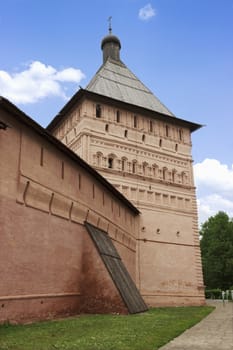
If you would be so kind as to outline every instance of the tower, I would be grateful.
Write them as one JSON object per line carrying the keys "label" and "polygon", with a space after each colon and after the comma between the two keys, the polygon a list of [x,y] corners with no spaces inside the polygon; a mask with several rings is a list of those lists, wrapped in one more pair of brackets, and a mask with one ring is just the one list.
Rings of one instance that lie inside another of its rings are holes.
{"label": "tower", "polygon": [[120,59],[121,42],[110,30],[108,35],[100,42],[103,53],[103,63],[86,88],[79,90],[48,126],[48,130],[91,165],[131,201],[141,211],[139,232],[136,233],[137,247],[136,282],[143,297],[149,305],[199,305],[204,303],[203,283],[198,230],[196,197],[193,176],[191,146],[191,133],[201,127],[201,125],[175,117],[129,69]]}

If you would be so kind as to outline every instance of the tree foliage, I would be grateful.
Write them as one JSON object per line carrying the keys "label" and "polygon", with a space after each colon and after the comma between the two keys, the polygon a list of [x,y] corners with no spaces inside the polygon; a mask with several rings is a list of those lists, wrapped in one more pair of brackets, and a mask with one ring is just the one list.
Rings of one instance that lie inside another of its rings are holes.
{"label": "tree foliage", "polygon": [[229,218],[227,214],[223,212],[218,212],[215,216],[211,217],[202,225],[200,233],[201,237],[200,245],[201,249],[204,278],[204,282],[207,288],[216,288],[227,289],[233,285],[233,220]]}

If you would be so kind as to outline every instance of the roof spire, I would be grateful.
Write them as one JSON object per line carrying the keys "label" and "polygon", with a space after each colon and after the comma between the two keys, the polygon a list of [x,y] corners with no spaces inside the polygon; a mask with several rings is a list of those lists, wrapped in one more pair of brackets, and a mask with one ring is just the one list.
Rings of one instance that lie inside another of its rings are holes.
{"label": "roof spire", "polygon": [[109,25],[109,35],[113,34],[112,33],[112,24],[111,26],[112,22],[112,17],[111,15],[108,19]]}

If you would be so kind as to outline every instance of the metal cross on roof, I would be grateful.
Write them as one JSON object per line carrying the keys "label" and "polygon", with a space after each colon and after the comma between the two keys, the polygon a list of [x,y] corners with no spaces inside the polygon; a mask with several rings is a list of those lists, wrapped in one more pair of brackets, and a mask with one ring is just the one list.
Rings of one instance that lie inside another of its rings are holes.
{"label": "metal cross on roof", "polygon": [[112,32],[112,25],[111,27],[112,21],[112,17],[111,15],[108,19],[109,25],[109,33],[111,36]]}

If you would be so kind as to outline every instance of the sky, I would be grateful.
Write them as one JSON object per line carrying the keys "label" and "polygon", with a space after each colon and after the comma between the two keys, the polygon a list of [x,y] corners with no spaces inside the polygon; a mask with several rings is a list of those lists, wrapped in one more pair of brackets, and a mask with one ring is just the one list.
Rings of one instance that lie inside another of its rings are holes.
{"label": "sky", "polygon": [[121,59],[127,66],[177,117],[201,124],[202,128],[192,134],[195,184],[197,188],[197,193],[200,224],[219,211],[225,211],[232,219],[233,215],[233,80],[233,0],[69,0],[0,0],[0,31],[1,35],[0,56],[0,94],[8,99],[24,112],[45,128],[73,94],[81,87],[85,88],[102,63],[101,41],[108,32],[108,18],[112,15],[112,26],[113,34],[117,35],[121,42]]}

